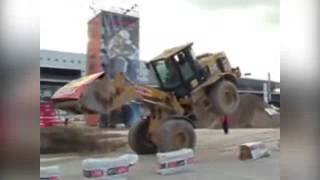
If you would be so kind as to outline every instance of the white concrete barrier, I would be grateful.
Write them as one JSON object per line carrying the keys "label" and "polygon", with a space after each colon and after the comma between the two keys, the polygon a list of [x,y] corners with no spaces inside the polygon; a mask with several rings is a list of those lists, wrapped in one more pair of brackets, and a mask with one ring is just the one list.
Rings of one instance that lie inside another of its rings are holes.
{"label": "white concrete barrier", "polygon": [[83,173],[84,179],[106,180],[126,180],[129,172],[129,167],[137,163],[138,161],[138,156],[135,154],[127,154],[119,157],[113,158],[91,159],[87,159],[82,161]]}
{"label": "white concrete barrier", "polygon": [[270,156],[271,152],[270,151],[264,143],[260,142],[251,142],[249,143],[241,144],[239,148],[240,152],[239,153],[239,159],[241,160],[254,159],[258,159],[264,157]]}
{"label": "white concrete barrier", "polygon": [[157,153],[157,157],[159,162],[159,168],[157,172],[162,175],[172,174],[184,171],[188,171],[191,170],[194,163],[194,153],[192,149],[181,149],[181,150],[164,153]]}
{"label": "white concrete barrier", "polygon": [[40,167],[40,180],[61,180],[61,172],[59,166],[50,166],[46,167]]}

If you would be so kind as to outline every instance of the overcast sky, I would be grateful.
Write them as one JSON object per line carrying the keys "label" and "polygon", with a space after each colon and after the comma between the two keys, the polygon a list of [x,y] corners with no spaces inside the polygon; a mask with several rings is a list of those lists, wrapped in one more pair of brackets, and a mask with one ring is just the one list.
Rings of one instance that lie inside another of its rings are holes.
{"label": "overcast sky", "polygon": [[[233,66],[240,66],[242,73],[250,72],[252,78],[266,79],[269,71],[273,80],[280,81],[280,26],[279,19],[280,13],[279,0],[151,0],[138,2],[135,0],[95,0],[96,6],[106,9],[114,7],[119,7],[128,8],[135,3],[139,4],[140,28],[140,55],[141,59],[146,60],[150,59],[163,51],[163,49],[189,42],[194,42],[194,48],[197,54],[209,52],[225,51]],[[87,22],[92,13],[89,9],[89,0],[41,0],[40,13],[40,45],[41,49],[47,49],[74,52],[86,53],[87,39]]]}

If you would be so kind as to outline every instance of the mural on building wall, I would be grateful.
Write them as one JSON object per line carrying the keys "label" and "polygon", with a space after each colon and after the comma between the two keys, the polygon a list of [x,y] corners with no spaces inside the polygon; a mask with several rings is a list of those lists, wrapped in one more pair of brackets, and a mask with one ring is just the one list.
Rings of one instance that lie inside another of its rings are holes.
{"label": "mural on building wall", "polygon": [[144,62],[139,60],[139,19],[140,18],[111,12],[103,11],[90,20],[88,26],[88,35],[89,39],[88,43],[87,62],[87,74],[95,73],[103,70],[112,78],[119,72],[124,72],[130,80],[139,83],[144,83],[148,82],[149,73],[146,69]]}
{"label": "mural on building wall", "polygon": [[139,60],[139,18],[116,13],[105,12],[103,16],[103,25],[104,29],[103,36],[102,61],[105,71],[112,79],[119,72],[124,72],[130,80],[140,83],[147,80],[147,75],[145,72],[140,70],[144,68],[144,63]]}

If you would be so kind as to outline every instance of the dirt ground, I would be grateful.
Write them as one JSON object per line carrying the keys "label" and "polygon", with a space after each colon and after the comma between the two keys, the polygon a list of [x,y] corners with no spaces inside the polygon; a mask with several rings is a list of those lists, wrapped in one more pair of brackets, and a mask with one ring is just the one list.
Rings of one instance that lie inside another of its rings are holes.
{"label": "dirt ground", "polygon": [[126,137],[122,134],[110,132],[105,129],[100,129],[96,127],[70,127],[58,126],[56,127],[44,128],[40,130],[40,154],[59,153],[65,153],[76,152],[80,153],[97,152],[110,152],[127,145]]}
{"label": "dirt ground", "polygon": [[[231,129],[230,134],[225,135],[222,130],[202,129],[197,129],[197,139],[198,139],[195,151],[196,164],[194,166],[192,171],[174,175],[166,176],[162,176],[155,173],[158,166],[156,157],[153,155],[147,155],[139,156],[139,162],[130,169],[129,180],[153,179],[158,180],[162,179],[173,180],[191,180],[195,179],[208,180],[216,179],[223,180],[229,180],[233,179],[242,180],[275,180],[280,179],[280,169],[279,165],[280,151],[278,147],[278,143],[280,138],[280,129]],[[109,153],[93,153],[84,155],[80,154],[40,155],[40,165],[44,166],[59,165],[62,171],[62,178],[65,180],[77,180],[82,179],[82,174],[81,163],[83,159],[90,158],[94,158],[113,157],[132,152],[128,146],[117,149],[115,152]],[[254,141],[262,141],[271,149],[271,156],[266,158],[256,160],[242,161],[238,160],[238,146],[243,143],[251,142]],[[127,134],[127,131],[116,131],[114,133]]]}

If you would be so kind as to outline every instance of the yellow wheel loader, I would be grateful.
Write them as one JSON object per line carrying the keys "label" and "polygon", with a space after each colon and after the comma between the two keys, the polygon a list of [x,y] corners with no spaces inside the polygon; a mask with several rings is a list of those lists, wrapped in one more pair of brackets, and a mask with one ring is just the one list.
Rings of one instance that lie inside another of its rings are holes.
{"label": "yellow wheel loader", "polygon": [[158,82],[158,86],[153,86],[146,84],[136,84],[132,82],[122,73],[118,73],[112,81],[104,72],[102,72],[90,75],[74,81],[66,85],[57,91],[52,98],[57,108],[78,113],[108,113],[119,110],[122,106],[133,101],[140,102],[149,113],[146,117],[133,125],[129,131],[128,141],[131,148],[138,154],[150,154],[158,152],[166,152],[183,148],[194,148],[196,141],[196,136],[193,128],[204,128],[208,127],[219,117],[233,113],[237,109],[239,102],[239,97],[236,86],[237,80],[241,75],[239,68],[232,68],[226,56],[223,52],[217,53],[207,53],[202,55],[196,56],[192,49],[192,42],[184,45],[168,49],[148,62],[146,66],[152,73]]}

